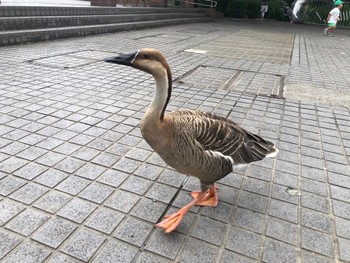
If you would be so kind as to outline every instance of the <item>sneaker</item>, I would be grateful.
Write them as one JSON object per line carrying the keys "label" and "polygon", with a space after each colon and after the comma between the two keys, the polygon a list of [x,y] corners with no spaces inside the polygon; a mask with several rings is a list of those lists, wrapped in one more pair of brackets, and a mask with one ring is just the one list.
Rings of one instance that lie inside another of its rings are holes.
{"label": "sneaker", "polygon": [[327,35],[328,35],[328,33],[327,29],[324,29],[324,34]]}

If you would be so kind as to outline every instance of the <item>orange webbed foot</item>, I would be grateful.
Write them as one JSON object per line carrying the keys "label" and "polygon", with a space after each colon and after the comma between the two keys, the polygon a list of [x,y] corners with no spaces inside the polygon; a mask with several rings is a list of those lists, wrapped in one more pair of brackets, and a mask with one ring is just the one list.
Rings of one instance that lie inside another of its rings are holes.
{"label": "orange webbed foot", "polygon": [[170,215],[166,215],[164,220],[156,225],[157,227],[162,228],[164,229],[165,233],[169,233],[173,231],[181,222],[185,214],[180,211],[177,212],[177,213]]}
{"label": "orange webbed foot", "polygon": [[[215,186],[211,186],[209,190],[206,193],[204,197],[201,201],[200,201],[195,204],[199,206],[216,207],[218,203],[218,198],[216,189],[220,189],[219,188]],[[195,191],[191,193],[191,195],[194,199],[198,198],[199,195],[203,193],[199,191]]]}

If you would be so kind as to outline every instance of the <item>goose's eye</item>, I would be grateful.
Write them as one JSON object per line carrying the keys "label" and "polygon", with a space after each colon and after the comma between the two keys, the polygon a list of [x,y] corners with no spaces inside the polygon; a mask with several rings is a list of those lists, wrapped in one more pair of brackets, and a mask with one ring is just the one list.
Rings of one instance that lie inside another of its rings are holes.
{"label": "goose's eye", "polygon": [[146,54],[143,55],[144,59],[150,59],[150,55],[146,53]]}

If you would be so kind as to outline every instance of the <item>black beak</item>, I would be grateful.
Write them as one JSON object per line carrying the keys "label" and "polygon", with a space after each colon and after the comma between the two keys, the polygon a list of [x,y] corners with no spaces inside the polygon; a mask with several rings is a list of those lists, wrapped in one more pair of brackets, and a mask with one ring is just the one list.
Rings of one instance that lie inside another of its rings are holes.
{"label": "black beak", "polygon": [[104,61],[107,62],[119,64],[128,66],[132,66],[132,62],[133,62],[138,53],[137,51],[135,52],[133,52],[121,54],[115,57],[106,58]]}

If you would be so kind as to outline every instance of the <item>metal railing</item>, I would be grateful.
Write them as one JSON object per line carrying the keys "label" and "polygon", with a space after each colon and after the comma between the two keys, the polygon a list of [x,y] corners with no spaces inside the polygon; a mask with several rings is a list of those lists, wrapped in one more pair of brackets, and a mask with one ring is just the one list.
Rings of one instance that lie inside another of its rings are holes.
{"label": "metal railing", "polygon": [[[310,0],[303,4],[298,15],[301,20],[305,23],[312,24],[326,24],[326,19],[329,12],[331,10],[334,8],[334,4],[333,0]],[[340,20],[337,24],[337,26],[342,27],[350,27],[350,1],[343,1],[344,3],[341,12]]]}

